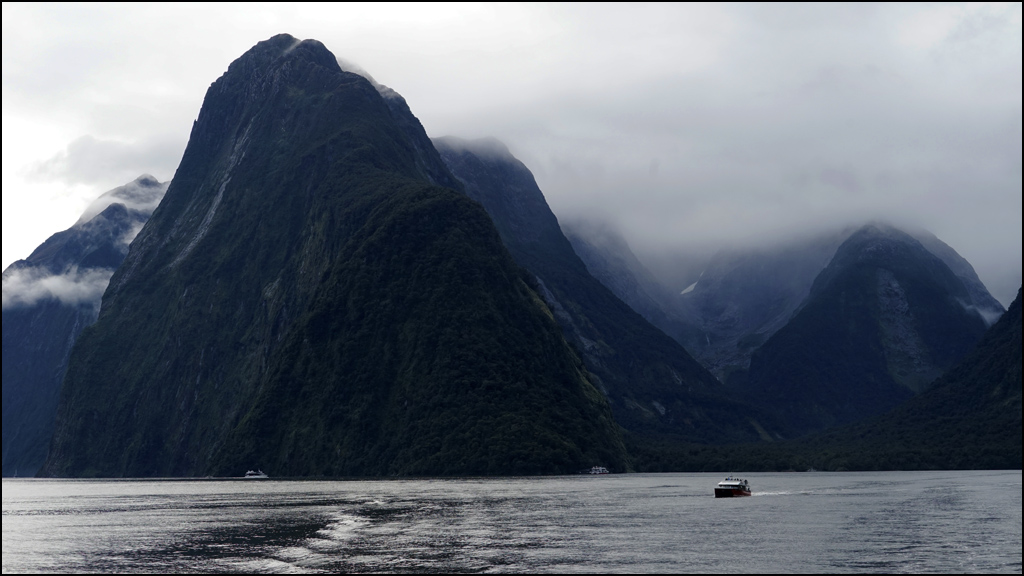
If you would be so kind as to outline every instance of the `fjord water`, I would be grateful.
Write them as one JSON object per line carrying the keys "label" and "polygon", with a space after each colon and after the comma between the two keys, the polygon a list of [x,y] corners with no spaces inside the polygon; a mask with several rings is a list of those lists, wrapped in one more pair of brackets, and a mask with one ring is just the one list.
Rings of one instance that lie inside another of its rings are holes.
{"label": "fjord water", "polygon": [[153,480],[96,481],[3,479],[3,573],[26,572],[621,572],[1022,572],[1021,471],[802,473],[748,474],[755,494],[752,498],[713,499],[713,488],[720,474],[642,474],[568,477],[351,481]]}

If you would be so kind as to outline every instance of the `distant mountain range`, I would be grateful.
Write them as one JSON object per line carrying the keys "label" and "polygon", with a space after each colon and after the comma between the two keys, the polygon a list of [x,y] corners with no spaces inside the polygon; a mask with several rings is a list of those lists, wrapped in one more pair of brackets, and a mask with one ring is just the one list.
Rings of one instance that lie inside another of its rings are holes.
{"label": "distant mountain range", "polygon": [[[402,96],[360,71],[348,70],[319,42],[280,35],[253,46],[210,86],[178,170],[169,186],[146,176],[100,197],[73,226],[4,271],[3,474],[58,476],[233,476],[257,467],[275,476],[507,475],[571,473],[597,465],[616,471],[800,466],[839,446],[862,456],[874,445],[855,438],[920,438],[935,421],[956,422],[955,437],[990,457],[956,461],[1019,464],[1019,444],[986,436],[980,418],[1020,429],[1020,303],[1005,315],[965,259],[933,235],[876,222],[748,250],[723,251],[705,260],[689,286],[670,286],[649,272],[614,228],[585,221],[558,222],[529,169],[496,140],[430,139]],[[959,457],[945,445],[928,447],[925,467]],[[889,465],[905,467],[910,455],[889,451]],[[829,460],[831,469],[862,465],[863,459]]]}
{"label": "distant mountain range", "polygon": [[712,259],[697,281],[674,295],[643,268],[623,239],[607,228],[575,223],[569,236],[594,275],[686,347],[721,380],[747,400],[775,415],[786,438],[883,413],[920,392],[971,349],[988,325],[1003,313],[1001,305],[989,294],[968,262],[929,232],[917,231],[911,235],[879,222],[769,247],[721,252]]}
{"label": "distant mountain range", "polygon": [[[750,248],[721,250],[699,265],[700,274],[687,286],[669,285],[651,273],[632,252],[626,240],[607,224],[576,220],[563,225],[566,234],[592,274],[642,315],[681,343],[719,379],[725,381],[733,371],[748,369],[752,352],[789,321],[808,296],[814,280],[829,263],[840,245],[859,228],[849,227]],[[909,230],[909,234],[945,263],[964,284],[970,295],[968,302],[991,325],[1005,310],[989,293],[969,263],[947,245],[926,230]]]}

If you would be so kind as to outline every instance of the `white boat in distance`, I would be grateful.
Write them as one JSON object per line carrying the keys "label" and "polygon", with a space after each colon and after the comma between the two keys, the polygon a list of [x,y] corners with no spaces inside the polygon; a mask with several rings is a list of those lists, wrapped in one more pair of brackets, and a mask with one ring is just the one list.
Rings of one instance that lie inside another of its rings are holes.
{"label": "white boat in distance", "polygon": [[254,471],[249,469],[245,474],[243,478],[248,479],[267,479],[268,475],[261,470]]}
{"label": "white boat in distance", "polygon": [[723,481],[718,483],[715,489],[715,498],[731,497],[751,496],[751,489],[749,483],[746,479],[735,478],[730,476]]}

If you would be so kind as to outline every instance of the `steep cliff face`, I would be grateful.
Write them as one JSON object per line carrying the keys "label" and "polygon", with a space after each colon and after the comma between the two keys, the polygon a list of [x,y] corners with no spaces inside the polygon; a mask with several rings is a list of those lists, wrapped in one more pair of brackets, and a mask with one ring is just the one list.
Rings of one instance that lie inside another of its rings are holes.
{"label": "steep cliff face", "polygon": [[785,415],[793,434],[854,421],[885,412],[922,390],[974,347],[987,325],[971,304],[970,295],[962,280],[943,262],[906,233],[884,225],[869,225],[857,231],[840,246],[829,265],[816,277],[807,300],[791,320],[752,355],[747,393],[755,400]]}
{"label": "steep cliff face", "polygon": [[568,338],[577,346],[608,398],[617,419],[625,428],[638,433],[668,433],[693,441],[717,443],[756,440],[769,423],[758,412],[728,397],[723,387],[678,344],[639,315],[591,275],[562,232],[529,170],[495,139],[469,141],[450,137],[434,139],[435,147],[470,197],[481,203],[493,219],[501,237],[516,261],[536,276],[543,295]]}
{"label": "steep cliff face", "polygon": [[112,280],[96,325],[84,332],[72,354],[45,474],[122,476],[235,474],[256,466],[274,475],[509,474],[567,472],[599,463],[622,470],[628,462],[609,409],[537,294],[537,284],[512,261],[485,211],[459,191],[436,185],[455,181],[439,162],[418,122],[410,123],[364,77],[343,71],[324,45],[283,35],[262,42],[241,57],[210,87],[172,186]]}
{"label": "steep cliff face", "polygon": [[161,183],[145,174],[134,181],[104,194],[90,205],[75,225],[50,237],[26,259],[13,263],[3,274],[3,475],[33,476],[44,461],[52,432],[59,391],[72,347],[82,330],[96,320],[102,294],[112,274],[124,259],[128,246],[166,191],[167,183]]}

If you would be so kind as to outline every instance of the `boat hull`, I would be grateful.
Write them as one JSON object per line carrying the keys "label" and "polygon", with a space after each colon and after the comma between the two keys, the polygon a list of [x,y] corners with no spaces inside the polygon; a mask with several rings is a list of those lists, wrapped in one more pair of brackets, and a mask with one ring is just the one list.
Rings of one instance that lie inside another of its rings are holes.
{"label": "boat hull", "polygon": [[751,496],[751,492],[746,490],[742,490],[727,488],[715,488],[715,497],[718,498],[741,497],[746,496]]}

